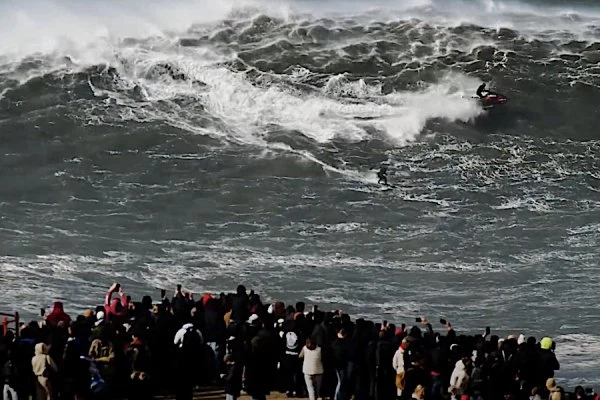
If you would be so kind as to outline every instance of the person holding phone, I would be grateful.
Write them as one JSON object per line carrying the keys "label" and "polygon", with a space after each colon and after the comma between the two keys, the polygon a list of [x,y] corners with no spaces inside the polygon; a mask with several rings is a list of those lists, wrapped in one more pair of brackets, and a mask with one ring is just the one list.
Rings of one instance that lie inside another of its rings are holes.
{"label": "person holding phone", "polygon": [[189,302],[186,298],[182,290],[182,285],[178,284],[171,303],[172,304],[173,312],[179,324],[185,323],[189,315],[190,311]]}
{"label": "person holding phone", "polygon": [[[124,323],[127,317],[128,305],[126,296],[122,290],[121,286],[117,283],[113,283],[106,295],[104,303],[105,313],[105,318],[109,320],[113,321],[118,324]],[[120,298],[113,298],[113,294],[117,293]]]}

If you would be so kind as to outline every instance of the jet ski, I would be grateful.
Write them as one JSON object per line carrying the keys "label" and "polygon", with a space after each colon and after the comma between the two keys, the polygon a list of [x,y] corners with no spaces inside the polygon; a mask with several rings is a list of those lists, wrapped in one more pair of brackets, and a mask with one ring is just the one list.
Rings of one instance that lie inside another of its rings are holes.
{"label": "jet ski", "polygon": [[488,109],[500,105],[506,104],[508,101],[507,97],[494,91],[486,90],[486,83],[482,83],[477,89],[476,94],[478,95],[473,98],[479,99],[484,109]]}
{"label": "jet ski", "polygon": [[480,98],[480,100],[485,109],[494,107],[494,106],[507,104],[506,103],[508,102],[508,98],[505,96],[501,94],[492,92],[488,92],[484,97]]}

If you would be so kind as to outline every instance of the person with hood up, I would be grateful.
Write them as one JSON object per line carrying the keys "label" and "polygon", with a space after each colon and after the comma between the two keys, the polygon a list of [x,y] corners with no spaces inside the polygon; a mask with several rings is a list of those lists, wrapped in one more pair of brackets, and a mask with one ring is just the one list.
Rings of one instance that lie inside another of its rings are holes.
{"label": "person with hood up", "polygon": [[546,389],[550,392],[548,400],[563,400],[564,398],[564,391],[562,387],[558,386],[557,385],[554,379],[555,378],[548,378],[546,382]]}
{"label": "person with hood up", "polygon": [[46,322],[49,326],[53,327],[57,327],[59,323],[63,322],[66,326],[71,322],[71,318],[64,312],[63,307],[63,302],[55,302],[53,310],[46,318]]}
{"label": "person with hood up", "polygon": [[554,377],[554,371],[558,370],[560,369],[560,365],[553,350],[554,344],[551,338],[545,337],[540,341],[539,360],[539,374],[540,374],[538,382],[539,385],[545,385],[548,379]]}
{"label": "person with hood up", "polygon": [[467,372],[467,368],[470,362],[470,357],[463,357],[462,359],[457,361],[456,363],[450,379],[450,386],[447,393],[451,393],[455,398],[460,398],[464,393],[468,386],[469,382],[469,373]]}
{"label": "person with hood up", "polygon": [[55,398],[53,386],[54,386],[54,380],[53,376],[58,372],[58,368],[52,359],[48,355],[48,346],[42,342],[35,345],[35,355],[32,359],[32,369],[35,376],[36,377],[37,399],[42,400],[54,400]]}
{"label": "person with hood up", "polygon": [[[118,324],[125,322],[127,316],[128,304],[127,298],[122,289],[118,283],[114,283],[109,290],[106,295],[104,304],[105,312],[105,317],[110,321],[114,322]],[[112,298],[113,293],[118,293],[120,300],[117,298]]]}

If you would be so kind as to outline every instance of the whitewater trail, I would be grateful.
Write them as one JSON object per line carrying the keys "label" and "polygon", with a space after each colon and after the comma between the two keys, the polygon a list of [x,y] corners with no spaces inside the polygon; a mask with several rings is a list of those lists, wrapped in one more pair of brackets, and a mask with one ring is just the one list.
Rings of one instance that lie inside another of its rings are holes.
{"label": "whitewater trail", "polygon": [[[207,129],[199,129],[195,123],[197,110],[202,109],[226,125],[227,129],[210,130],[211,136],[224,138],[237,143],[265,147],[269,142],[269,131],[274,126],[302,134],[316,143],[324,144],[336,139],[358,142],[370,138],[369,128],[373,127],[392,143],[401,146],[415,140],[431,119],[470,122],[483,111],[476,103],[465,97],[478,81],[460,74],[451,74],[441,78],[439,83],[423,87],[420,91],[394,92],[383,96],[380,85],[367,85],[363,80],[351,81],[339,76],[332,76],[320,92],[300,93],[275,83],[265,87],[259,87],[248,80],[244,72],[235,72],[218,65],[226,58],[207,48],[168,56],[166,52],[157,53],[136,47],[115,48],[125,66],[121,78],[129,88],[139,85],[145,102],[161,103],[185,96],[195,99],[196,105],[185,110],[178,107],[167,109],[149,106],[140,111],[134,98],[129,100],[121,93],[98,89],[89,83],[96,94],[113,98],[121,105],[131,107],[136,112],[128,113],[119,112],[119,118],[131,118],[137,121],[146,119],[170,121],[173,125],[195,133],[207,134]],[[174,82],[169,79],[149,78],[148,70],[160,63],[170,63],[188,75],[188,81]],[[344,98],[350,94],[361,102],[349,102]],[[198,81],[201,85],[189,83]],[[357,176],[354,171],[349,176]]]}

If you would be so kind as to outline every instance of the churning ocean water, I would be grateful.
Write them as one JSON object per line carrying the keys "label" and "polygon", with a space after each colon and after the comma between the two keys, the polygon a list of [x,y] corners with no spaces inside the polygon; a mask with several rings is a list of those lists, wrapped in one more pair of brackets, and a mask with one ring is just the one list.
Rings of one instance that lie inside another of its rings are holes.
{"label": "churning ocean water", "polygon": [[[133,298],[181,283],[192,292],[232,290],[241,282],[267,299],[302,300],[368,317],[411,323],[417,314],[450,319],[459,331],[477,332],[487,325],[500,334],[549,335],[557,340],[561,385],[600,384],[599,266],[600,210],[600,130],[600,5],[597,1],[411,0],[184,1],[6,1],[0,3],[0,311],[19,309],[30,317],[55,300],[64,300],[70,312],[99,303],[111,282],[118,281]],[[471,97],[483,81],[510,98],[508,105],[485,111]],[[375,174],[380,165],[388,165],[394,190],[382,191]]]}

